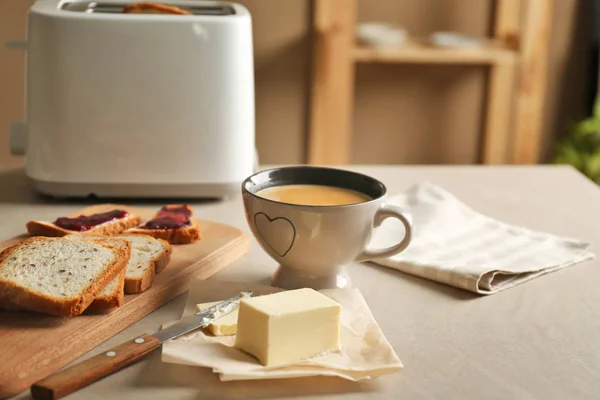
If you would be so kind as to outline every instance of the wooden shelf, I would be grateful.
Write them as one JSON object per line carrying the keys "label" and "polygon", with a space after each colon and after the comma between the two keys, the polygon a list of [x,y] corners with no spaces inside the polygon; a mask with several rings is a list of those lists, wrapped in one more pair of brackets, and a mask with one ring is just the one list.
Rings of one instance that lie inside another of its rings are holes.
{"label": "wooden shelf", "polygon": [[311,81],[311,93],[307,163],[321,165],[343,165],[351,162],[355,72],[357,63],[398,63],[447,66],[454,65],[475,65],[488,66],[487,85],[483,107],[485,115],[480,146],[480,160],[485,164],[524,163],[529,164],[539,162],[547,70],[547,58],[550,39],[553,2],[546,0],[495,0],[491,35],[480,48],[464,49],[434,47],[427,37],[412,38],[405,44],[396,48],[379,49],[356,46],[357,0],[314,0],[313,17],[313,71]]}
{"label": "wooden shelf", "polygon": [[484,47],[468,49],[441,48],[418,42],[410,42],[405,44],[401,47],[381,49],[363,47],[359,46],[355,47],[353,52],[354,58],[357,62],[368,63],[410,63],[435,64],[488,65],[500,63],[511,63],[516,61],[517,55],[515,51],[504,48],[496,43],[492,42]]}

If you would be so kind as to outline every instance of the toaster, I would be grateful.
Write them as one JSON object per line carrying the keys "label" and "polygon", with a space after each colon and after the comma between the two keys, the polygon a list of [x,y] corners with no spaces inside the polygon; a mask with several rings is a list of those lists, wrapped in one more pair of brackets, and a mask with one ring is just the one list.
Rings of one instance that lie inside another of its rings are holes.
{"label": "toaster", "polygon": [[188,11],[190,15],[121,13],[132,1],[37,0],[29,9],[27,35],[23,45],[26,50],[26,121],[13,124],[10,135],[12,153],[25,155],[25,172],[36,190],[47,195],[62,197],[172,197],[183,198],[224,197],[238,192],[242,180],[256,171],[253,51],[251,16],[246,8],[236,3],[186,0],[175,1],[163,0],[159,2]]}

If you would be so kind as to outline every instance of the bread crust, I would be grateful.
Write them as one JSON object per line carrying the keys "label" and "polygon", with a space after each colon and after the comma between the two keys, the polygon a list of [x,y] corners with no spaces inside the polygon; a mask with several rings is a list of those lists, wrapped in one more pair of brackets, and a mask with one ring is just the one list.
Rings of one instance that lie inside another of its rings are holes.
{"label": "bread crust", "polygon": [[[131,256],[131,249],[132,247],[130,242],[124,239],[108,237],[111,240],[118,240],[125,243],[121,244],[121,249],[125,250],[126,254],[126,260],[124,266],[118,274],[118,283],[115,291],[108,295],[104,296],[100,295],[101,291],[99,293],[85,311],[102,312],[121,306],[124,302],[124,286],[126,271],[126,266]],[[111,245],[110,242],[104,242],[108,247],[119,248]],[[104,240],[100,239],[98,240],[101,242]]]}
{"label": "bread crust", "polygon": [[42,221],[31,221],[27,222],[26,226],[28,233],[32,236],[60,237],[72,234],[81,235],[92,235],[109,236],[119,234],[128,229],[140,225],[142,218],[136,215],[129,215],[127,217],[101,224],[87,231],[70,231],[57,226],[50,222]]}
{"label": "bread crust", "polygon": [[153,281],[155,276],[155,269],[152,265],[146,269],[143,275],[139,278],[134,279],[130,278],[125,278],[124,289],[125,294],[137,294],[143,292],[152,286]]}
{"label": "bread crust", "polygon": [[102,312],[106,311],[122,306],[124,302],[124,284],[125,280],[126,268],[124,267],[118,276],[119,282],[117,285],[117,290],[108,296],[103,296],[95,297],[93,302],[89,305],[86,311],[97,312]]}
{"label": "bread crust", "polygon": [[[94,298],[94,300],[87,308],[84,312],[104,312],[120,306],[124,303],[124,283],[126,270],[124,267],[122,271],[119,275],[119,283],[117,286],[118,289],[109,296],[101,296]],[[16,305],[7,299],[1,297],[0,302],[0,310],[11,311],[29,311],[26,308]]]}
{"label": "bread crust", "polygon": [[199,229],[199,224],[197,220],[191,217],[191,225],[183,228],[173,229],[146,229],[137,227],[126,230],[123,234],[141,234],[164,240],[172,244],[189,244],[201,239],[201,235]]}
{"label": "bread crust", "polygon": [[164,244],[164,250],[157,255],[154,259],[150,261],[150,265],[142,276],[141,278],[125,278],[124,292],[128,294],[135,294],[140,293],[150,288],[153,282],[155,275],[159,273],[167,266],[170,261],[172,252],[172,247],[166,240],[158,239]]}
{"label": "bread crust", "polygon": [[139,2],[126,6],[122,11],[122,13],[144,13],[140,11],[147,10],[153,10],[160,14],[167,14],[188,15],[192,14],[178,7],[162,4],[150,2]]}
{"label": "bread crust", "polygon": [[28,311],[24,308],[16,305],[5,298],[0,298],[0,310],[9,311]]}
{"label": "bread crust", "polygon": [[[125,268],[119,276],[120,282],[118,286],[122,290],[118,290],[109,296],[102,297],[96,297],[92,303],[87,308],[85,312],[91,311],[92,312],[104,312],[120,306],[124,303],[124,291],[123,289],[125,273]],[[0,310],[11,311],[31,311],[23,307],[16,305],[7,299],[1,297],[0,302]]]}
{"label": "bread crust", "polygon": [[171,244],[167,241],[163,239],[157,238],[165,246],[165,250],[161,257],[157,257],[155,264],[155,273],[158,274],[164,270],[169,263],[171,259],[172,253],[172,248]]}
{"label": "bread crust", "polygon": [[[93,301],[97,294],[114,278],[125,268],[129,257],[126,250],[106,245],[100,241],[92,241],[101,246],[111,248],[114,252],[114,257],[105,270],[94,279],[84,290],[79,297],[70,298],[62,300],[58,300],[50,296],[34,292],[27,288],[9,281],[0,279],[0,295],[17,306],[30,310],[63,317],[70,317],[82,314]],[[0,252],[0,265],[19,247],[25,244],[38,241],[57,240],[62,240],[59,238],[32,237],[25,240]]]}

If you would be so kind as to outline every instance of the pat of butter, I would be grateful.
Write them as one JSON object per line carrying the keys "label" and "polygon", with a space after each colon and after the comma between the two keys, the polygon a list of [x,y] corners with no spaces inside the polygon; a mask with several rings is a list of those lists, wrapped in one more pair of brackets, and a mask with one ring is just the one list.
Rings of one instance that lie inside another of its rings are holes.
{"label": "pat of butter", "polygon": [[[234,311],[212,322],[209,326],[205,328],[215,336],[224,336],[235,335],[237,328],[238,310],[234,310]],[[211,303],[196,304],[196,312],[199,312],[219,303],[220,302],[209,302]]]}
{"label": "pat of butter", "polygon": [[305,288],[267,295],[243,299],[238,310],[237,333],[234,346],[256,357],[262,364],[267,366],[287,364],[339,350],[339,345],[341,306],[330,298],[312,289]]}

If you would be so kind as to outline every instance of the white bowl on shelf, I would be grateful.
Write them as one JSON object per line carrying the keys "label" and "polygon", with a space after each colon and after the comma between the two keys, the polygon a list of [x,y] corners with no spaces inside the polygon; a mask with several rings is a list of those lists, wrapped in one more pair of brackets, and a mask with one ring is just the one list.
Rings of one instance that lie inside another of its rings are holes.
{"label": "white bowl on shelf", "polygon": [[405,43],[408,35],[404,29],[387,23],[374,23],[360,23],[356,25],[355,33],[359,43],[364,46],[371,47],[398,47]]}
{"label": "white bowl on shelf", "polygon": [[436,32],[430,35],[430,40],[431,44],[437,47],[446,48],[463,48],[467,49],[478,48],[482,47],[484,43],[483,39],[479,37],[466,35],[454,32]]}

